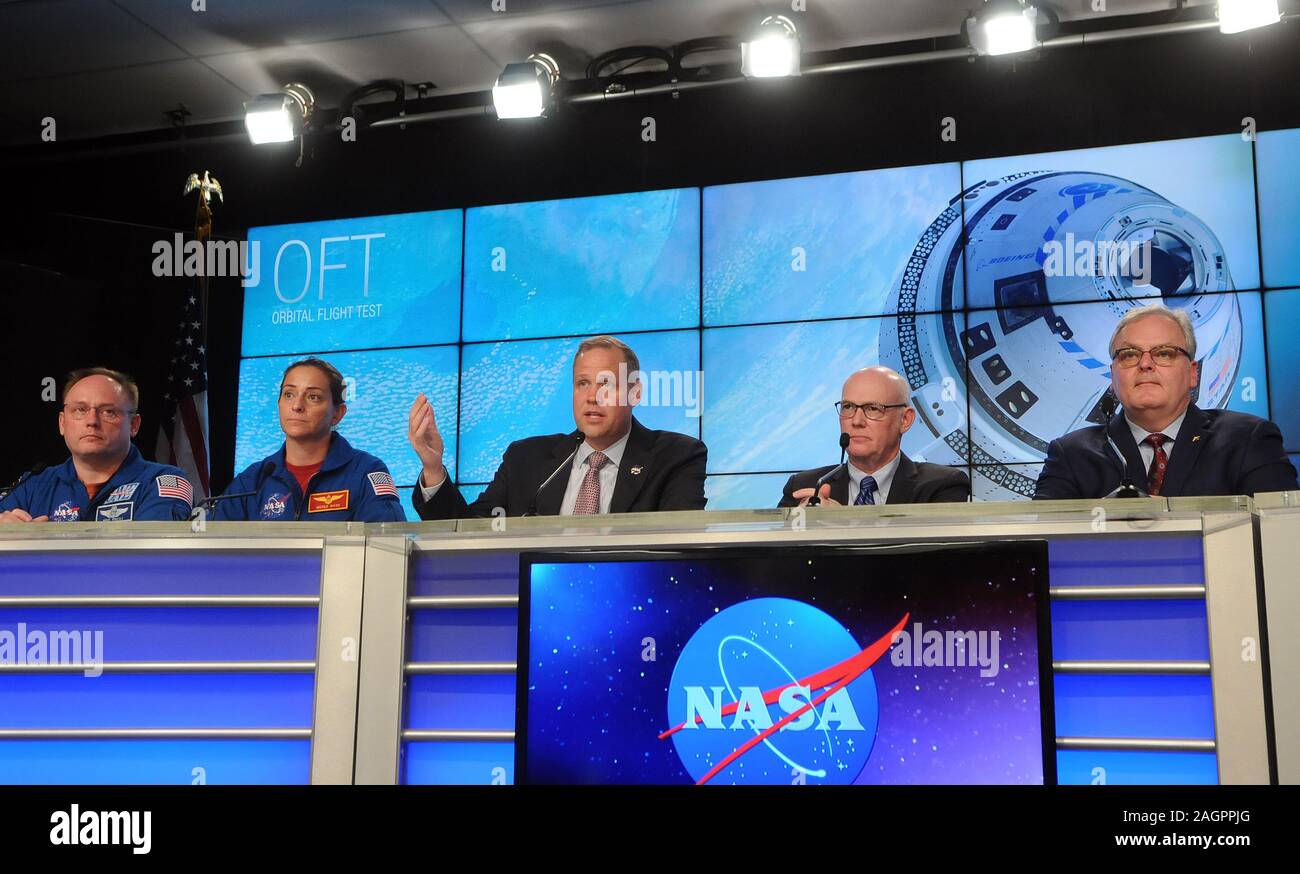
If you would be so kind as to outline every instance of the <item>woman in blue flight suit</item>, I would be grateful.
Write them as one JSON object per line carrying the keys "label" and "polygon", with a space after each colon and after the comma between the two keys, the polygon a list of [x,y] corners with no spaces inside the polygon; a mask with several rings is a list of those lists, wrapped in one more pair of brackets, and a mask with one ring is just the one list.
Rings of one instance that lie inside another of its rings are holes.
{"label": "woman in blue flight suit", "polygon": [[406,521],[396,489],[385,463],[374,456],[354,448],[334,430],[346,413],[343,376],[332,364],[313,356],[294,362],[285,371],[279,392],[278,411],[285,442],[277,452],[253,464],[236,477],[209,517],[216,520],[283,521],[287,520],[385,522]]}

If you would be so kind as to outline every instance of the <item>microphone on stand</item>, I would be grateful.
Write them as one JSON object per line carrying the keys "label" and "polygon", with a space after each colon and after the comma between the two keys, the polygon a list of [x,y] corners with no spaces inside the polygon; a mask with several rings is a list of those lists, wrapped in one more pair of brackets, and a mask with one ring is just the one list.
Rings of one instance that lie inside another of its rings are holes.
{"label": "microphone on stand", "polygon": [[44,462],[37,462],[22,473],[9,485],[0,489],[0,500],[4,499],[29,478],[36,476],[43,472],[49,466]]}
{"label": "microphone on stand", "polygon": [[244,498],[258,495],[265,480],[274,469],[275,465],[270,461],[266,461],[259,470],[254,490],[242,493],[232,493],[215,496],[208,496],[195,504],[191,512],[190,522],[199,517],[200,512],[210,512],[221,501]]}
{"label": "microphone on stand", "polygon": [[805,506],[820,506],[819,492],[821,487],[846,470],[845,455],[851,439],[849,434],[842,432],[839,439],[839,443],[841,450],[841,459],[839,464],[821,477],[814,486],[814,493]]}
{"label": "microphone on stand", "polygon": [[[1104,498],[1143,498],[1148,497],[1148,493],[1133,483],[1128,475],[1127,462],[1118,446],[1107,432],[1107,442],[1118,462],[1120,477],[1120,483],[1117,488],[1104,496]],[[1108,390],[1101,400],[1101,412],[1105,421],[1103,428],[1108,429],[1109,423],[1116,411],[1116,403],[1112,394]]]}
{"label": "microphone on stand", "polygon": [[557,477],[565,468],[571,468],[572,462],[586,436],[580,431],[574,437],[575,444],[572,451],[562,463],[543,481],[534,494],[527,511],[523,516],[528,517],[538,515],[537,505],[540,495]]}

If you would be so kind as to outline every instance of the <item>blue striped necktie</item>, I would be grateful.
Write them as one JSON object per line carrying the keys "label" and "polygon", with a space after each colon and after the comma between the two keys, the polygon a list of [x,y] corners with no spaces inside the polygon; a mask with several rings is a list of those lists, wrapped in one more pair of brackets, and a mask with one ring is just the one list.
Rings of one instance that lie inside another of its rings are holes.
{"label": "blue striped necktie", "polygon": [[876,505],[874,493],[877,489],[877,484],[874,478],[870,476],[864,476],[861,482],[860,490],[854,501],[854,505]]}

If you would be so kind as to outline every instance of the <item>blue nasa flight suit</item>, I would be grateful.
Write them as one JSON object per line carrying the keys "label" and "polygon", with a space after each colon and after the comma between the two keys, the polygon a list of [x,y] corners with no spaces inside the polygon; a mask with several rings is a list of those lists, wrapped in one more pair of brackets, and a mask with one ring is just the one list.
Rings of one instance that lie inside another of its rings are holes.
{"label": "blue nasa flight suit", "polygon": [[[26,479],[0,503],[0,512],[21,508],[35,518],[46,514],[51,522],[108,521],[171,521],[189,519],[190,502],[176,494],[193,492],[179,467],[146,461],[133,444],[126,458],[111,479],[101,487],[92,502],[83,483],[78,479],[72,459]],[[172,478],[184,480],[183,486]]]}
{"label": "blue nasa flight suit", "polygon": [[[404,512],[394,487],[387,466],[377,457],[353,448],[340,434],[334,432],[324,464],[309,482],[305,496],[294,476],[286,467],[284,445],[274,454],[249,466],[230,485],[225,494],[256,493],[247,497],[219,501],[209,518],[214,520],[406,522]],[[269,463],[272,467],[264,475],[261,470]]]}

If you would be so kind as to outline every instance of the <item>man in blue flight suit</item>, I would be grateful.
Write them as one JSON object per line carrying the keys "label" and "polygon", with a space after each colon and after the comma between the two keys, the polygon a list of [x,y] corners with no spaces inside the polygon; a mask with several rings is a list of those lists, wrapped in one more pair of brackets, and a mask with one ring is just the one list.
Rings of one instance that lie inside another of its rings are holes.
{"label": "man in blue flight suit", "polygon": [[128,375],[97,366],[72,372],[64,386],[64,403],[57,422],[72,457],[62,464],[27,477],[0,503],[0,522],[155,521],[187,520],[191,509],[192,487],[178,467],[146,461],[131,441],[140,428],[138,386]]}
{"label": "man in blue flight suit", "polygon": [[334,430],[346,413],[343,376],[332,364],[317,358],[307,358],[290,364],[283,376],[277,407],[286,442],[275,453],[249,466],[231,484],[209,517],[214,520],[405,522],[405,518],[395,485],[384,462],[374,456],[354,448]]}

